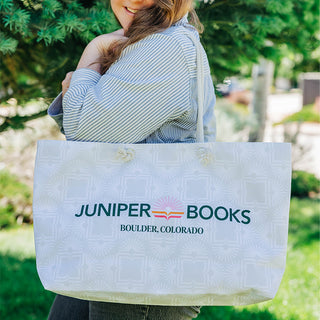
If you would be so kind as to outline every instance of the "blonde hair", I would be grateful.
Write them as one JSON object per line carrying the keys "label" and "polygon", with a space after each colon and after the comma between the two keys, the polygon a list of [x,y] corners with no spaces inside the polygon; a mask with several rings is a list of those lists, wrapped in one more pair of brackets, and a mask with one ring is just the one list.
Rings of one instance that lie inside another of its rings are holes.
{"label": "blonde hair", "polygon": [[199,30],[197,31],[202,32],[202,26],[193,8],[193,0],[156,0],[154,5],[149,8],[142,10],[140,10],[136,13],[133,21],[128,29],[124,34],[127,39],[115,42],[107,49],[103,51],[100,60],[98,61],[101,65],[101,73],[104,74],[109,68],[119,57],[122,51],[128,46],[152,34],[168,28],[185,16],[189,12],[190,23],[194,25]]}

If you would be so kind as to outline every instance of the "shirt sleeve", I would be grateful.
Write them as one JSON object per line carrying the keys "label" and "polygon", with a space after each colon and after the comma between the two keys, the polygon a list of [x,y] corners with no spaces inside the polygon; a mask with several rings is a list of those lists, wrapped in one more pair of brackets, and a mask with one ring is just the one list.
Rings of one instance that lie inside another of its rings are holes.
{"label": "shirt sleeve", "polygon": [[57,124],[62,134],[63,133],[64,135],[63,123],[63,119],[62,100],[62,93],[60,93],[54,100],[51,104],[48,109],[48,114]]}
{"label": "shirt sleeve", "polygon": [[175,39],[163,34],[154,34],[126,48],[120,57],[103,76],[90,69],[79,69],[74,72],[69,88],[63,99],[63,127],[68,140],[97,141],[116,143],[134,143],[142,141],[167,121],[177,118],[190,109],[190,77],[183,51]]}

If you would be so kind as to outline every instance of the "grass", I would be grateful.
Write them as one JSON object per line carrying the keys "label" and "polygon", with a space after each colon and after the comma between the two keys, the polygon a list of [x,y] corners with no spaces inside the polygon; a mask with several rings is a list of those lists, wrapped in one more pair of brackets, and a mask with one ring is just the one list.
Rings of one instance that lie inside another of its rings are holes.
{"label": "grass", "polygon": [[299,111],[293,114],[286,117],[281,121],[277,123],[274,124],[274,126],[291,122],[307,122],[320,123],[320,115],[314,110],[314,106],[312,105],[306,105]]}
{"label": "grass", "polygon": [[[272,301],[244,307],[203,307],[197,320],[316,320],[320,318],[319,276],[320,272],[319,229],[320,201],[313,199],[302,199],[292,198],[291,205],[288,250],[286,271],[277,295]],[[32,227],[24,227],[17,229],[0,231],[0,319],[7,320],[45,320],[55,295],[44,290],[36,273],[33,242],[33,232]]]}
{"label": "grass", "polygon": [[27,221],[30,219],[31,209],[29,215],[23,212],[27,205],[31,207],[32,201],[32,193],[29,187],[23,183],[19,182],[18,178],[13,175],[5,170],[0,170],[0,200],[1,198],[0,207],[0,229],[9,227],[17,225],[17,217],[20,216],[23,220]]}
{"label": "grass", "polygon": [[49,309],[54,297],[53,293],[44,290],[38,277],[36,269],[32,226],[22,227],[18,229],[4,230],[0,232],[0,319],[5,320],[38,320],[46,319]]}

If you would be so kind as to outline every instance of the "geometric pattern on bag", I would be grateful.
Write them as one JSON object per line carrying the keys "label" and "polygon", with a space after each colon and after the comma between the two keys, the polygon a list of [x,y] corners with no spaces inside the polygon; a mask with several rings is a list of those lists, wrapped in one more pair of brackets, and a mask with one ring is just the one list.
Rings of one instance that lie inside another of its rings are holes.
{"label": "geometric pattern on bag", "polygon": [[[269,299],[275,295],[284,271],[286,254],[291,170],[290,145],[270,143],[211,143],[147,145],[126,145],[57,141],[39,141],[36,161],[34,191],[34,223],[38,273],[43,284],[48,290],[80,298],[104,301],[174,305],[227,305],[248,304]],[[128,156],[122,149],[134,150]],[[171,154],[166,165],[164,154]]]}

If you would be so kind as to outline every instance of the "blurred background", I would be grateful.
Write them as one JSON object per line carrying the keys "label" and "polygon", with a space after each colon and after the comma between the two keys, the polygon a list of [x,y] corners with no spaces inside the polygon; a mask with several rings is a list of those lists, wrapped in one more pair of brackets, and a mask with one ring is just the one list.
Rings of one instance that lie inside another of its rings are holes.
{"label": "blurred background", "polygon": [[[216,113],[217,141],[240,141],[291,142],[293,153],[292,191],[288,251],[286,272],[275,300],[247,307],[204,307],[198,319],[212,319],[315,320],[320,318],[319,280],[320,270],[319,226],[320,218],[319,194],[320,188],[320,46],[319,2],[315,0],[205,0],[195,2],[198,15],[205,31],[200,38],[206,50],[217,95]],[[119,26],[111,11],[108,1],[96,0],[0,0],[0,319],[46,319],[54,295],[43,289],[36,272],[32,222],[32,186],[36,141],[40,139],[64,139],[52,120],[46,115],[46,108],[61,89],[61,82],[67,72],[74,70],[85,45],[98,35],[115,31]]]}

